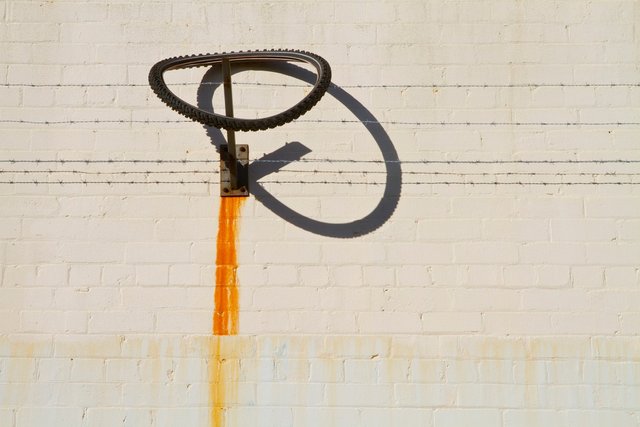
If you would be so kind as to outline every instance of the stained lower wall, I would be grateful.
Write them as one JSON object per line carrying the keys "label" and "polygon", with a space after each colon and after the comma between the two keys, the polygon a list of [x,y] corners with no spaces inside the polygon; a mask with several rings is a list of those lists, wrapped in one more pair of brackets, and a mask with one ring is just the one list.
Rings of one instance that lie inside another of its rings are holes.
{"label": "stained lower wall", "polygon": [[305,336],[273,335],[222,337],[199,336],[151,336],[129,335],[85,337],[71,336],[21,336],[2,338],[0,376],[1,421],[5,426],[67,425],[90,426],[190,425],[267,426],[380,426],[401,425],[443,427],[469,425],[516,427],[546,425],[637,426],[639,422],[640,350],[637,339],[609,337],[544,337],[528,338],[460,336]]}

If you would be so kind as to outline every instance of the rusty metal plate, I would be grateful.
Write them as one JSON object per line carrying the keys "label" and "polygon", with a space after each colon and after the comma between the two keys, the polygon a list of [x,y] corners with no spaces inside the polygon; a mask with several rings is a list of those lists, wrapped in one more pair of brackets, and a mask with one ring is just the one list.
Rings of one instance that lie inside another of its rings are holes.
{"label": "rusty metal plate", "polygon": [[236,144],[236,168],[235,175],[236,181],[234,190],[232,185],[233,159],[228,150],[228,145],[221,145],[220,150],[220,193],[221,197],[245,197],[249,196],[249,178],[248,174],[249,158],[249,148],[247,144]]}

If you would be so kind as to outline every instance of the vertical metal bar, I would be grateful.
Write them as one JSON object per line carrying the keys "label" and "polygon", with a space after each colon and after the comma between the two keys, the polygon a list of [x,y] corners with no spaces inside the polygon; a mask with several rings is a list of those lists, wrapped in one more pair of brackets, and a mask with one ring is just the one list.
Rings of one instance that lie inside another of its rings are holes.
{"label": "vertical metal bar", "polygon": [[[225,115],[228,117],[234,117],[233,106],[231,77],[230,62],[227,58],[223,58],[222,64],[225,105]],[[235,131],[231,130],[227,130],[227,138],[229,159],[230,183],[231,190],[237,189],[237,156],[235,140]]]}

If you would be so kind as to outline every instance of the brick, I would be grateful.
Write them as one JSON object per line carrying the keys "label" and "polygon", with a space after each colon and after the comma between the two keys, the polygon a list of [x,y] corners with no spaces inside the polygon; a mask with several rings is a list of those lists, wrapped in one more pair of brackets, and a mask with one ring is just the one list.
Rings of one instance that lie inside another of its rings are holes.
{"label": "brick", "polygon": [[45,23],[34,23],[10,22],[3,25],[3,41],[8,42],[15,42],[19,43],[57,41],[59,37],[59,27],[54,23],[49,22]]}
{"label": "brick", "polygon": [[372,378],[377,378],[378,374],[378,362],[374,360],[347,360],[344,364],[344,368],[345,382],[352,383],[366,383],[370,382]]}
{"label": "brick", "polygon": [[640,260],[640,245],[635,243],[631,244],[601,244],[593,243],[586,246],[586,256],[587,262],[592,263],[608,264],[613,266],[634,265],[638,265],[638,261]]}
{"label": "brick", "polygon": [[596,221],[590,220],[583,221],[569,220],[551,220],[551,233],[553,241],[610,241],[616,238],[617,234],[616,225],[615,221],[609,220]]}
{"label": "brick", "polygon": [[70,379],[75,382],[102,382],[105,378],[105,364],[103,359],[90,359],[74,358],[71,364]]}
{"label": "brick", "polygon": [[504,412],[504,425],[508,427],[520,427],[533,426],[540,422],[542,422],[548,425],[560,425],[568,422],[566,413],[546,409],[523,409],[515,408],[513,409],[509,409]]}
{"label": "brick", "polygon": [[[249,424],[257,419],[267,419],[272,420],[277,425],[293,425],[293,411],[291,408],[283,407],[241,407],[239,408],[232,408],[227,412],[229,421],[237,425],[244,425]],[[177,417],[177,421],[182,418]]]}
{"label": "brick", "polygon": [[283,325],[289,325],[290,321],[288,313],[282,312],[253,312],[249,311],[242,314],[242,330],[248,333],[274,333],[281,332],[283,328]]}
{"label": "brick", "polygon": [[554,313],[551,317],[551,323],[554,330],[561,334],[585,334],[604,335],[616,333],[620,328],[620,323],[617,314],[601,313],[594,314],[578,313]]}
{"label": "brick", "polygon": [[633,312],[628,313],[622,313],[620,316],[620,323],[621,327],[620,330],[622,334],[627,335],[635,335],[640,328],[640,314]]}
{"label": "brick", "polygon": [[468,265],[462,275],[461,279],[465,286],[470,287],[500,287],[503,282],[503,273],[501,267],[490,265]]}
{"label": "brick", "polygon": [[331,287],[331,288],[319,290],[318,294],[319,300],[318,304],[321,309],[333,311],[337,310],[356,313],[355,312],[368,309],[372,307],[383,307],[383,297],[382,293],[379,289],[373,290],[365,287],[361,288],[341,288]]}
{"label": "brick", "polygon": [[[276,406],[293,406],[302,405],[319,406],[323,401],[323,388],[320,384],[272,383],[263,383],[257,385],[257,400],[261,405]],[[304,387],[304,393],[300,392],[302,387]]]}
{"label": "brick", "polygon": [[189,264],[185,264],[183,265],[171,265],[169,268],[169,274],[168,283],[171,285],[195,285],[200,284],[201,280],[202,270],[201,266],[197,265]]}
{"label": "brick", "polygon": [[14,288],[6,287],[0,291],[2,297],[0,300],[0,309],[17,309],[18,307],[22,309],[44,309],[52,307],[53,297],[53,291],[48,289],[38,288],[30,288],[18,287]]}
{"label": "brick", "polygon": [[480,313],[459,313],[433,312],[431,313],[424,313],[421,318],[423,331],[428,332],[451,333],[474,332],[482,330],[482,317]]}
{"label": "brick", "polygon": [[478,379],[480,383],[487,384],[485,383],[494,384],[511,384],[515,382],[514,377],[514,367],[512,361],[492,360],[481,360],[478,364]]}
{"label": "brick", "polygon": [[161,264],[151,264],[147,265],[137,265],[135,268],[135,284],[142,286],[162,286],[168,284],[169,276],[169,266]]}
{"label": "brick", "polygon": [[541,265],[536,268],[538,278],[537,281],[539,287],[568,287],[570,283],[570,267],[563,265]]}
{"label": "brick", "polygon": [[551,318],[549,313],[541,312],[525,312],[527,313],[515,312],[510,313],[506,312],[490,312],[483,315],[483,325],[485,333],[500,334],[521,334],[532,335],[543,334],[549,331],[551,327]]}
{"label": "brick", "polygon": [[293,423],[290,425],[301,425],[317,427],[333,423],[337,423],[343,425],[358,425],[361,417],[360,412],[352,408],[312,408],[307,407],[303,408],[293,408]]}
{"label": "brick", "polygon": [[586,199],[585,200],[585,209],[586,213],[589,217],[600,218],[634,218],[637,212],[640,208],[640,198],[628,197],[623,198],[621,197],[591,197]]}
{"label": "brick", "polygon": [[483,289],[461,289],[453,292],[453,306],[456,310],[463,311],[486,310],[497,310],[499,311],[519,308],[522,292],[517,290],[499,290],[493,289],[490,293]]}
{"label": "brick", "polygon": [[[403,265],[398,268],[395,274],[398,286],[407,286],[411,287],[416,286],[432,285],[432,275],[433,269],[422,265]],[[388,286],[395,283],[390,277],[385,279],[385,285]],[[367,276],[367,270],[365,266],[365,280]],[[384,277],[378,274],[378,280]],[[388,271],[389,277],[393,271]]]}
{"label": "brick", "polygon": [[84,316],[82,313],[71,312],[53,311],[29,311],[25,310],[20,313],[20,330],[24,332],[53,333],[57,333],[82,332],[86,331]]}
{"label": "brick", "polygon": [[439,392],[433,393],[435,386],[430,384],[396,384],[394,387],[394,394],[397,402],[405,408],[435,407],[452,405],[455,401],[457,388],[451,385],[441,386],[437,387]]}
{"label": "brick", "polygon": [[21,408],[16,411],[16,422],[18,426],[40,425],[44,424],[61,425],[80,425],[82,421],[82,408],[65,407],[54,408],[35,407],[31,408]]}
{"label": "brick", "polygon": [[520,265],[510,265],[504,267],[503,271],[505,286],[510,287],[529,287],[534,285],[537,279],[537,275],[533,266],[518,264]]}
{"label": "brick", "polygon": [[501,263],[512,264],[517,262],[519,257],[518,248],[515,244],[500,242],[487,242],[462,243],[454,245],[455,255],[455,260],[460,263],[479,264]]}
{"label": "brick", "polygon": [[583,200],[577,198],[529,198],[518,201],[515,208],[519,217],[526,218],[580,218],[584,216]]}
{"label": "brick", "polygon": [[138,332],[152,332],[154,323],[154,314],[150,312],[138,311],[114,311],[94,312],[90,314],[88,327],[90,333],[106,334],[113,333],[122,333],[135,331]]}
{"label": "brick", "polygon": [[412,244],[406,243],[395,243],[387,245],[387,261],[396,264],[417,264],[421,265],[428,264],[449,264],[453,258],[453,249],[451,245],[446,243],[416,243]]}
{"label": "brick", "polygon": [[470,423],[475,423],[481,425],[499,425],[501,422],[501,415],[499,410],[495,409],[437,409],[434,413],[434,427],[452,427],[456,426],[467,425]]}
{"label": "brick", "polygon": [[385,405],[392,400],[393,390],[392,385],[362,384],[326,384],[326,392],[328,399],[331,399],[341,406],[377,407]]}
{"label": "brick", "polygon": [[255,247],[255,260],[260,263],[289,264],[293,263],[308,264],[312,264],[320,261],[320,246],[304,243],[295,244],[293,243],[284,243],[276,244],[258,243]]}
{"label": "brick", "polygon": [[[363,282],[368,286],[372,286],[379,287],[388,286],[395,283],[395,272],[393,268],[382,266],[372,265],[374,266],[363,266]],[[414,274],[408,273],[408,280],[421,280],[416,278]],[[404,284],[407,283],[401,279],[398,279]]]}
{"label": "brick", "polygon": [[420,317],[417,313],[395,312],[361,312],[357,314],[357,321],[360,332],[365,334],[376,333],[416,333],[422,330]]}
{"label": "brick", "polygon": [[334,268],[333,274],[329,277],[333,285],[341,287],[344,286],[353,287],[362,285],[362,268],[358,265],[342,265]]}
{"label": "brick", "polygon": [[0,96],[2,96],[2,101],[0,101],[0,106],[15,106],[21,104],[22,96],[19,89],[10,87],[4,87],[0,89]]}
{"label": "brick", "polygon": [[438,221],[430,220],[428,221],[420,221],[418,224],[418,239],[426,241],[442,240],[449,241],[467,241],[479,239],[481,234],[481,229],[479,221],[459,220],[440,220]]}
{"label": "brick", "polygon": [[269,287],[265,287],[256,290],[253,295],[252,308],[259,310],[276,310],[280,309],[293,310],[311,310],[317,301],[318,294],[316,289],[304,287],[289,287],[285,288]]}
{"label": "brick", "polygon": [[150,411],[145,409],[129,408],[88,408],[85,417],[87,425],[100,426],[105,426],[120,424],[124,426],[146,425],[152,423],[152,416]]}
{"label": "brick", "polygon": [[15,420],[15,410],[10,408],[4,408],[0,409],[0,420],[3,424],[4,425],[10,426],[14,426]]}
{"label": "brick", "polygon": [[59,252],[61,259],[66,262],[75,263],[99,263],[122,262],[124,253],[124,245],[111,243],[103,243],[96,245],[89,243],[64,243],[60,245]]}
{"label": "brick", "polygon": [[388,288],[384,289],[382,297],[384,299],[383,306],[385,311],[403,311],[423,313],[432,311],[438,309],[447,309],[452,307],[452,296],[449,290],[433,288],[424,288],[406,287],[404,288]]}
{"label": "brick", "polygon": [[310,363],[309,381],[326,383],[333,382],[344,382],[345,373],[344,370],[344,363],[342,360],[328,359],[312,359]]}
{"label": "brick", "polygon": [[527,342],[527,353],[534,359],[557,358],[561,358],[569,359],[573,358],[582,360],[591,358],[592,354],[591,349],[590,337],[584,336],[560,337],[555,337],[533,338]]}
{"label": "brick", "polygon": [[520,307],[525,310],[547,310],[570,311],[583,309],[589,306],[589,292],[580,289],[574,290],[564,289],[560,290],[552,289],[528,289],[521,291],[522,301]]}
{"label": "brick", "polygon": [[[156,315],[155,331],[159,333],[206,333],[211,331],[213,321],[211,312],[206,310],[179,310],[181,311],[161,312]],[[143,319],[142,328],[146,327],[147,325],[152,326],[150,319],[152,319],[151,314],[147,314]]]}
{"label": "brick", "polygon": [[456,198],[452,200],[452,212],[454,217],[463,218],[508,218],[513,216],[515,212],[515,208],[513,199],[507,198]]}
{"label": "brick", "polygon": [[22,265],[20,266],[8,266],[4,268],[3,275],[3,280],[2,282],[4,287],[13,287],[34,286],[36,285],[37,271],[37,266]]}
{"label": "brick", "polygon": [[571,282],[574,287],[591,287],[595,288],[604,286],[605,281],[604,268],[596,266],[573,266],[571,269]]}
{"label": "brick", "polygon": [[522,245],[519,249],[520,259],[523,263],[530,264],[585,264],[587,259],[585,246],[580,244],[564,243],[534,243]]}
{"label": "brick", "polygon": [[625,220],[620,224],[619,235],[622,240],[627,240],[632,241],[640,239],[640,220]]}
{"label": "brick", "polygon": [[591,338],[591,350],[595,358],[600,359],[607,360],[630,361],[628,360],[636,361],[635,353],[638,343],[631,337],[619,337],[595,336]]}
{"label": "brick", "polygon": [[483,220],[483,237],[493,240],[499,239],[521,241],[545,241],[549,240],[549,228],[547,220],[529,219],[507,219],[503,220],[489,219]]}
{"label": "brick", "polygon": [[150,263],[186,263],[190,261],[191,245],[187,242],[153,242],[149,243],[131,243],[127,244],[125,250],[120,248],[121,255],[126,251],[124,255],[125,260],[129,263],[139,264]]}
{"label": "brick", "polygon": [[6,361],[2,374],[1,379],[3,383],[18,382],[31,382],[35,380],[36,374],[36,360],[32,357],[27,358],[17,357],[13,357]]}
{"label": "brick", "polygon": [[635,267],[615,267],[606,267],[604,273],[605,284],[607,288],[635,288],[638,284],[640,280],[640,275],[638,269]]}
{"label": "brick", "polygon": [[61,258],[59,243],[48,241],[42,242],[16,241],[8,244],[6,248],[5,259],[7,264],[28,264],[51,263],[58,262]]}
{"label": "brick", "polygon": [[458,397],[460,404],[466,407],[476,407],[480,408],[501,406],[507,408],[518,408],[525,405],[526,393],[523,386],[510,384],[461,384],[457,386],[458,390]]}
{"label": "brick", "polygon": [[322,247],[322,256],[325,262],[334,263],[345,263],[349,264],[354,263],[362,263],[365,259],[371,262],[383,261],[385,257],[385,248],[383,245],[374,243],[359,243],[345,246],[334,243],[330,244],[324,244]]}

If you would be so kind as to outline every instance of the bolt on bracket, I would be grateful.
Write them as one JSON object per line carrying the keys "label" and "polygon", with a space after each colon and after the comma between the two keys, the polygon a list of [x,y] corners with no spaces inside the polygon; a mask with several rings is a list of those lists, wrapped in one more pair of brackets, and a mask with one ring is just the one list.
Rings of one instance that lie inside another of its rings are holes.
{"label": "bolt on bracket", "polygon": [[[249,147],[245,144],[235,144],[236,151],[236,155],[233,157],[229,151],[230,145],[222,145],[220,148],[220,195],[223,197],[245,197],[249,196],[249,181],[248,177],[249,167]],[[235,169],[234,176],[231,172]]]}

